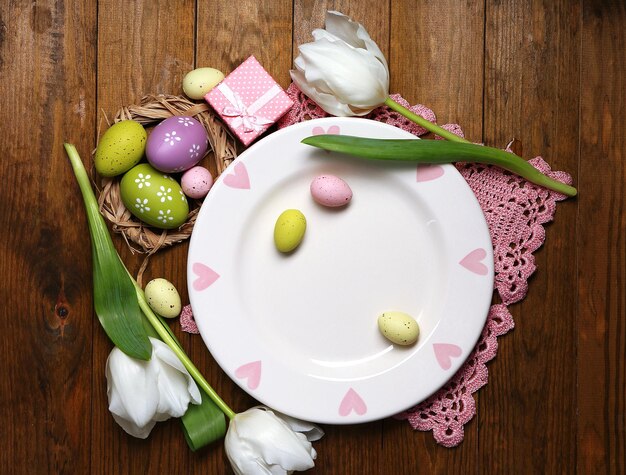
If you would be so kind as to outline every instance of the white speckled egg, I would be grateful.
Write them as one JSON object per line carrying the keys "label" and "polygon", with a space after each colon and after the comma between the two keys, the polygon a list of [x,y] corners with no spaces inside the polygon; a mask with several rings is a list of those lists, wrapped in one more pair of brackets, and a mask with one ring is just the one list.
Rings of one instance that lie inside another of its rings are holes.
{"label": "white speckled egg", "polygon": [[208,169],[200,166],[196,166],[186,171],[181,178],[181,183],[182,189],[186,196],[195,199],[200,199],[205,197],[208,193],[213,184],[213,178]]}
{"label": "white speckled egg", "polygon": [[419,336],[419,327],[415,319],[409,315],[405,313],[397,311],[390,311],[384,313],[378,317],[378,327],[380,331],[387,339],[396,344],[401,345],[410,345],[416,342]]}
{"label": "white speckled egg", "polygon": [[166,318],[176,318],[180,313],[182,308],[180,295],[174,285],[164,278],[158,278],[150,281],[145,287],[144,291],[146,299],[151,309],[156,313]]}
{"label": "white speckled egg", "polygon": [[197,100],[203,99],[206,94],[224,79],[224,74],[220,71],[216,69],[208,67],[203,67],[191,71],[184,77],[182,85],[184,93],[190,98]]}
{"label": "white speckled egg", "polygon": [[348,204],[352,198],[352,190],[346,182],[337,176],[331,175],[320,175],[313,180],[310,186],[310,191],[314,200],[321,205],[329,207],[339,207]]}

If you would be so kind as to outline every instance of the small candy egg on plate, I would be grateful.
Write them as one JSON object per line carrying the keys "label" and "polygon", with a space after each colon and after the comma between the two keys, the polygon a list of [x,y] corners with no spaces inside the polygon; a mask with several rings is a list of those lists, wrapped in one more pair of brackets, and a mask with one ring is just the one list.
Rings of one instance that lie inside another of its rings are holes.
{"label": "small candy egg on plate", "polygon": [[334,175],[319,175],[311,182],[310,191],[313,198],[318,204],[329,207],[340,207],[348,204],[352,198],[352,190],[346,182],[340,178]]}
{"label": "small candy egg on plate", "polygon": [[416,342],[419,336],[419,326],[415,319],[409,315],[405,313],[397,311],[390,311],[384,313],[378,317],[378,327],[380,331],[387,339],[396,344],[401,345],[411,345]]}
{"label": "small candy egg on plate", "polygon": [[174,285],[164,278],[157,278],[152,280],[145,286],[144,293],[149,306],[156,313],[166,318],[176,318],[180,313],[182,308],[180,295]]}
{"label": "small candy egg on plate", "polygon": [[289,209],[280,214],[275,224],[274,233],[274,240],[276,247],[280,252],[287,253],[293,251],[301,242],[304,236],[306,229],[306,219],[301,211],[294,209]]}

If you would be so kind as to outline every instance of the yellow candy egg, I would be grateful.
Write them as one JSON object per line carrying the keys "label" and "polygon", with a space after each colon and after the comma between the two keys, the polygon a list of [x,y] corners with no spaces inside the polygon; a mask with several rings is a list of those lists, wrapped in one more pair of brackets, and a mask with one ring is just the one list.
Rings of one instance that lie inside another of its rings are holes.
{"label": "yellow candy egg", "polygon": [[405,313],[397,311],[390,311],[384,313],[378,317],[378,327],[380,331],[387,339],[396,344],[401,345],[410,345],[416,342],[419,336],[419,327],[415,319],[409,315]]}
{"label": "yellow candy egg", "polygon": [[182,305],[180,295],[172,283],[163,278],[152,279],[145,287],[144,293],[149,306],[156,313],[166,318],[175,318],[180,314]]}
{"label": "yellow candy egg", "polygon": [[293,209],[288,209],[279,216],[275,224],[274,233],[274,241],[277,249],[281,252],[285,253],[293,251],[301,242],[304,236],[306,228],[306,218],[299,210]]}
{"label": "yellow candy egg", "polygon": [[220,71],[216,69],[208,67],[201,68],[198,68],[188,73],[183,80],[183,91],[189,98],[197,100],[203,99],[206,94],[224,79],[224,74]]}

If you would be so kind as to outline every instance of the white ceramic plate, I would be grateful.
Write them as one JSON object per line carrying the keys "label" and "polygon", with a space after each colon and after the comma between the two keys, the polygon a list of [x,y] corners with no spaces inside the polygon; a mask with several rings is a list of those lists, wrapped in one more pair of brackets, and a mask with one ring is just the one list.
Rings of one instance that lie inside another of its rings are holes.
{"label": "white ceramic plate", "polygon": [[[294,417],[322,423],[358,423],[387,417],[422,401],[446,383],[471,352],[484,325],[493,290],[493,255],[487,224],[474,194],[453,166],[427,166],[366,160],[323,151],[299,143],[305,137],[322,132],[378,138],[415,138],[402,130],[378,122],[354,118],[329,118],[306,122],[275,132],[248,149],[218,178],[202,207],[192,235],[188,259],[189,294],[195,318],[204,341],[219,365],[237,384],[262,403]],[[416,317],[422,331],[417,343],[409,347],[393,346],[377,329],[377,315],[390,310],[400,310]],[[290,207],[301,210],[307,218],[306,236],[294,253],[285,256],[275,249],[272,233],[277,216]],[[353,190],[353,200],[343,209],[327,209],[313,202],[308,185],[318,174],[334,174],[345,180]]]}

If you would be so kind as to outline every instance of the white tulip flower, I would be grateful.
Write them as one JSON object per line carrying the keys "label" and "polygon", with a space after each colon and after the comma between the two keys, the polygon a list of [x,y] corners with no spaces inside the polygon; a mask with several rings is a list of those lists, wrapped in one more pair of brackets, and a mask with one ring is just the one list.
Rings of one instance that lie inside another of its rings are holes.
{"label": "white tulip flower", "polygon": [[106,364],[107,390],[110,410],[116,422],[130,435],[143,439],[147,438],[156,422],[163,421],[171,417],[182,417],[187,410],[189,403],[201,404],[201,396],[199,390],[191,376],[169,346],[157,339],[150,338],[152,345],[152,355],[150,360],[146,361],[131,358],[116,347],[111,351]]}
{"label": "white tulip flower", "polygon": [[230,422],[225,439],[225,451],[236,475],[283,475],[312,468],[317,455],[310,442],[320,439],[323,435],[323,431],[315,425],[289,417],[273,411],[266,407],[258,406],[236,415]]}
{"label": "white tulip flower", "polygon": [[317,29],[312,32],[315,41],[298,46],[300,54],[294,61],[296,70],[291,70],[291,77],[301,90],[327,112],[336,116],[344,116],[365,115],[385,102],[389,95],[389,71],[385,57],[377,45],[371,38],[363,26],[338,12],[328,11],[326,15],[326,29]]}
{"label": "white tulip flower", "polygon": [[376,108],[384,105],[397,112],[429,131],[450,141],[467,142],[466,140],[448,131],[406,108],[389,97],[389,69],[383,53],[361,24],[336,11],[326,12],[325,29],[317,29],[312,32],[314,42],[299,45],[299,56],[294,60],[295,70],[290,70],[291,78],[301,91],[328,113],[335,116],[364,116]]}

